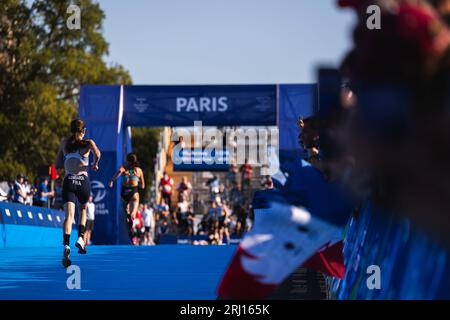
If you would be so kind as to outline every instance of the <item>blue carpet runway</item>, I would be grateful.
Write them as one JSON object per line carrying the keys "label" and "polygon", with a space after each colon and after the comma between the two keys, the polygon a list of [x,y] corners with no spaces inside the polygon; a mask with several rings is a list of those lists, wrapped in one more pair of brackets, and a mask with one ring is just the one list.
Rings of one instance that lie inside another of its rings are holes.
{"label": "blue carpet runway", "polygon": [[0,248],[0,299],[156,299],[216,299],[216,287],[236,248],[235,246],[179,246],[162,245],[146,247],[122,246],[88,246],[88,255],[78,255],[76,248],[72,248],[72,264],[81,267],[81,289],[68,290],[67,283],[69,275],[61,264],[63,247],[41,248],[34,247],[26,248]]}

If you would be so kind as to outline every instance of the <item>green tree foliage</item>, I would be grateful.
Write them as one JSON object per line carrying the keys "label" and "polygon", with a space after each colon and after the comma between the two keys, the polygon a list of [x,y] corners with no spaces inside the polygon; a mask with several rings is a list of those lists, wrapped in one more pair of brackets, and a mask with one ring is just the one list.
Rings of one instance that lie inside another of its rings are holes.
{"label": "green tree foliage", "polygon": [[158,143],[161,130],[158,128],[132,128],[132,140],[133,150],[138,156],[139,161],[140,165],[143,170],[146,183],[146,187],[143,193],[143,197],[144,201],[150,201],[151,199],[150,188],[152,184],[154,177],[154,160],[156,156]]}
{"label": "green tree foliage", "polygon": [[131,84],[131,79],[127,71],[120,65],[109,65],[103,60],[108,53],[108,44],[102,34],[102,23],[105,17],[99,5],[90,0],[80,0],[75,2],[81,9],[81,27],[78,31],[67,28],[66,21],[70,15],[66,9],[74,1],[64,0],[36,0],[32,2],[21,0],[0,0],[0,178],[9,178],[21,172],[32,176],[36,174],[38,167],[50,164],[54,160],[61,137],[66,136],[69,122],[76,116],[80,84]]}

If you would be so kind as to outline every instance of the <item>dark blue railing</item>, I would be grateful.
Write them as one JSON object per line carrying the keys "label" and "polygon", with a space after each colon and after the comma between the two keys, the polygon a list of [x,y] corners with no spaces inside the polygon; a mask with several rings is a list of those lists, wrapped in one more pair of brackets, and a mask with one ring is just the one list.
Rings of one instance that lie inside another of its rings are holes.
{"label": "dark blue railing", "polygon": [[[407,219],[385,214],[370,204],[366,204],[362,209],[359,217],[350,219],[346,230],[344,250],[346,273],[343,280],[330,279],[330,296],[339,299],[450,299],[450,261],[448,249],[440,246],[429,237],[412,227]],[[367,281],[374,274],[372,270],[367,268],[372,265],[378,266],[380,271],[380,289],[368,288]]]}

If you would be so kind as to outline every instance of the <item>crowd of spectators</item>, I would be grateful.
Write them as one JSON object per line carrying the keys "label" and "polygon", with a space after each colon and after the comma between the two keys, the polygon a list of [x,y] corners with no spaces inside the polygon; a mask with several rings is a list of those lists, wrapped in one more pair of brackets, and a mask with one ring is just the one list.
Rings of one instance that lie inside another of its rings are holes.
{"label": "crowd of spectators", "polygon": [[[251,188],[252,168],[247,160],[242,166],[230,165],[229,171],[225,174],[223,183],[216,174],[205,183],[209,191],[208,200],[201,200],[198,193],[194,195],[192,183],[186,177],[182,177],[180,183],[175,187],[173,178],[164,172],[159,184],[160,198],[159,203],[141,203],[133,223],[133,245],[154,245],[162,236],[173,235],[191,238],[195,235],[206,236],[207,243],[220,244],[229,242],[231,236],[241,236],[251,227],[252,219],[249,192]],[[1,190],[2,201],[14,202],[26,205],[57,209],[63,210],[62,197],[62,185],[60,177],[52,182],[49,177],[37,177],[31,184],[27,177],[22,174],[18,174],[15,180],[3,183]],[[86,243],[90,243],[90,239],[92,235],[95,216],[95,205],[91,194],[88,206],[88,221],[89,226],[86,233]],[[267,188],[271,186],[270,177],[264,177],[260,186]],[[172,203],[172,193],[176,193],[176,203]],[[240,173],[240,184],[238,177]]]}
{"label": "crowd of spectators", "polygon": [[[252,166],[246,161],[239,169],[236,165],[231,164],[228,172],[223,175],[224,181],[216,174],[204,183],[208,190],[208,197],[200,197],[199,192],[194,192],[193,187],[186,177],[182,177],[180,182],[175,188],[173,179],[165,171],[159,185],[160,203],[154,206],[155,218],[155,241],[166,235],[174,235],[190,239],[194,236],[201,236],[206,240],[194,242],[198,244],[218,244],[229,243],[231,236],[241,236],[252,226],[251,199],[250,194],[252,174]],[[266,177],[261,185],[265,188],[270,187],[266,182]],[[173,192],[177,200],[176,204],[172,204]],[[239,172],[241,176],[240,183],[238,178]]]}
{"label": "crowd of spectators", "polygon": [[158,217],[156,214],[154,206],[150,203],[140,203],[137,213],[132,225],[132,235],[133,233],[132,241],[133,245],[144,245],[146,246],[155,244],[155,231],[157,231],[156,221]]}
{"label": "crowd of spectators", "polygon": [[26,205],[43,207],[57,209],[62,209],[62,183],[60,179],[55,180],[53,184],[53,190],[50,185],[50,178],[45,176],[35,178],[32,183],[24,174],[18,174],[15,179],[7,182],[3,182],[0,191],[0,201],[5,201],[23,204]]}

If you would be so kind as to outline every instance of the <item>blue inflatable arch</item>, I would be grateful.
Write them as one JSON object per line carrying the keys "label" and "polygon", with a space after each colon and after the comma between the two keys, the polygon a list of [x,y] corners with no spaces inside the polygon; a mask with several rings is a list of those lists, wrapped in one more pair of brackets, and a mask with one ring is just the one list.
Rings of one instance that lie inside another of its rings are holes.
{"label": "blue inflatable arch", "polygon": [[91,172],[91,181],[96,207],[96,230],[94,240],[96,244],[120,244],[129,242],[125,224],[125,217],[120,214],[120,187],[117,183],[112,190],[107,185],[109,180],[122,163],[126,154],[132,150],[130,127],[193,126],[194,121],[201,121],[204,126],[279,126],[280,150],[289,150],[293,152],[298,148],[297,140],[298,130],[295,124],[299,115],[308,116],[314,112],[316,103],[316,85],[311,84],[297,85],[182,85],[138,86],[102,85],[85,85],[81,87],[79,111],[79,117],[86,121],[87,136],[95,140],[102,153],[99,172]]}

